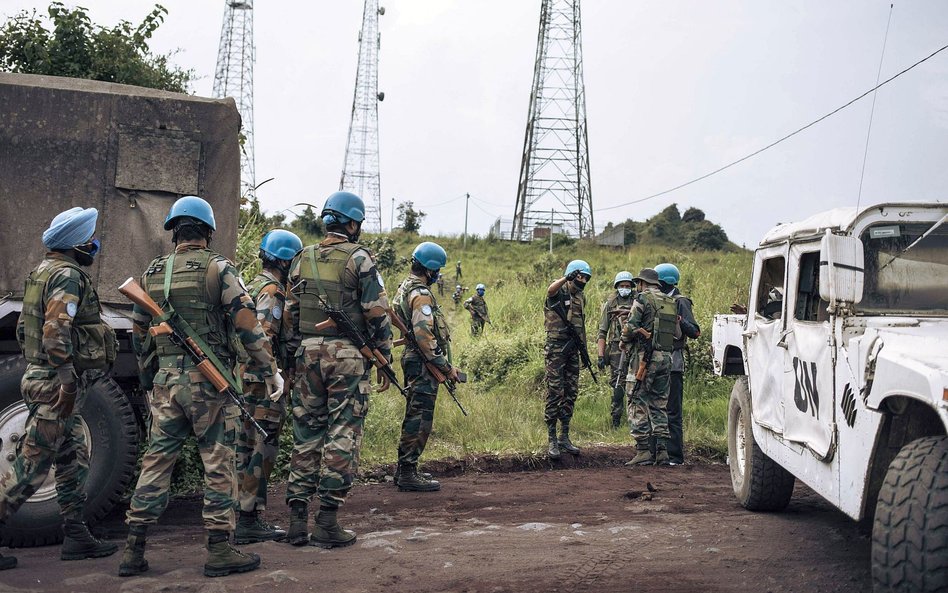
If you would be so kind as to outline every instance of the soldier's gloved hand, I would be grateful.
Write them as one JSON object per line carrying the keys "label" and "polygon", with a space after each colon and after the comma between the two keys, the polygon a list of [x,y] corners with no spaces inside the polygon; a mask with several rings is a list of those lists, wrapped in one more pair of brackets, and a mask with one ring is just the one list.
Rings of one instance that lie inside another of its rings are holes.
{"label": "soldier's gloved hand", "polygon": [[78,390],[75,383],[70,383],[66,384],[62,384],[57,394],[56,398],[51,405],[51,409],[55,411],[60,419],[65,419],[72,415]]}
{"label": "soldier's gloved hand", "polygon": [[459,382],[458,370],[456,367],[452,367],[449,372],[446,376],[447,380],[454,382]]}
{"label": "soldier's gloved hand", "polygon": [[578,270],[573,270],[570,274],[566,276],[566,279],[570,281],[574,281],[578,276],[581,272]]}
{"label": "soldier's gloved hand", "polygon": [[378,385],[376,388],[376,392],[383,392],[389,389],[391,383],[388,377],[379,369],[377,371],[377,381]]}
{"label": "soldier's gloved hand", "polygon": [[278,401],[284,394],[285,381],[280,371],[265,379],[268,395],[271,401]]}
{"label": "soldier's gloved hand", "polygon": [[625,341],[621,341],[620,340],[619,345],[620,350],[627,353],[630,347],[630,343]]}
{"label": "soldier's gloved hand", "polygon": [[598,356],[597,361],[597,366],[599,370],[603,370],[605,368],[606,364],[605,358],[602,356]]}

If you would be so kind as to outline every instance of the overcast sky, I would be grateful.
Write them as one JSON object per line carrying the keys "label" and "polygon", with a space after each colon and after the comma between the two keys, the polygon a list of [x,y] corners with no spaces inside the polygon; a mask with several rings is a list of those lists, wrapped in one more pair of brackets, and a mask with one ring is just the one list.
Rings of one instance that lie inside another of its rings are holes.
{"label": "overcast sky", "polygon": [[[676,186],[748,153],[838,107],[875,85],[890,2],[803,0],[666,1],[587,0],[583,4],[583,46],[594,210],[615,205]],[[465,200],[446,201],[471,192],[469,232],[484,234],[495,219],[513,214],[536,45],[540,0],[381,0],[387,11],[381,19],[380,89],[387,95],[379,108],[384,225],[388,225],[391,200],[412,200],[428,214],[421,228],[427,233],[461,233]],[[272,213],[304,200],[319,205],[339,184],[351,106],[362,5],[358,0],[288,1],[255,0],[255,122],[257,179],[276,178],[259,190],[262,206]],[[871,96],[784,143],[725,172],[681,190],[638,205],[594,213],[597,230],[610,220],[643,219],[672,203],[701,208],[737,242],[753,246],[769,227],[828,208],[856,204],[871,103]],[[944,200],[948,179],[948,50],[878,91],[861,204],[897,200]],[[173,61],[199,75],[192,91],[210,96],[225,0],[161,0],[170,13],[151,44],[158,53],[181,49]],[[948,43],[948,1],[896,2],[882,70],[882,80]],[[110,25],[123,18],[138,23],[154,2],[135,0],[83,0],[95,22]],[[0,0],[1,15],[46,5]]]}

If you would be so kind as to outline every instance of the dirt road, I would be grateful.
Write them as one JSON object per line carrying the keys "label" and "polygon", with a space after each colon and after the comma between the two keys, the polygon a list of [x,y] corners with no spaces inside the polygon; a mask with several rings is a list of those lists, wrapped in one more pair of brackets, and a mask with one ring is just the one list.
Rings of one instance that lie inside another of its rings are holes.
{"label": "dirt road", "polygon": [[[400,493],[379,474],[380,482],[357,485],[339,518],[359,534],[358,543],[350,548],[328,551],[269,542],[245,547],[264,557],[260,571],[211,580],[200,575],[204,559],[199,498],[175,500],[160,525],[151,531],[146,553],[152,568],[144,577],[121,579],[115,576],[119,556],[79,562],[59,562],[57,547],[14,550],[21,567],[0,573],[0,591],[223,593],[227,591],[334,592],[621,592],[625,593],[749,591],[762,592],[861,592],[869,590],[869,540],[857,525],[799,484],[788,511],[780,514],[753,514],[739,508],[731,491],[728,471],[725,465],[690,465],[673,468],[626,468],[616,465],[629,456],[628,450],[605,450],[585,456],[599,468],[540,468],[533,471],[483,473],[469,469],[458,475],[458,463],[427,466],[444,475],[442,492],[425,494]],[[287,513],[279,487],[272,496],[268,518],[286,525]],[[100,528],[120,542],[125,530],[118,512]]]}

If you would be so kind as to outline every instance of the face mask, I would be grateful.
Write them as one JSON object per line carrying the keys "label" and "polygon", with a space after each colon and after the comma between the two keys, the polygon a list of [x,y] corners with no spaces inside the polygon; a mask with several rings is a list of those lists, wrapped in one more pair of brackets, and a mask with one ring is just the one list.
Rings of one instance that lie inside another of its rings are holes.
{"label": "face mask", "polygon": [[577,290],[582,291],[584,290],[586,284],[586,280],[585,280],[578,278],[577,279],[573,281],[573,283]]}
{"label": "face mask", "polygon": [[618,292],[619,296],[625,298],[630,296],[632,292],[632,288],[618,288]]}
{"label": "face mask", "polygon": [[73,248],[76,255],[76,262],[85,267],[91,266],[94,262],[94,258],[100,249],[100,242],[98,239],[94,239],[88,243]]}
{"label": "face mask", "polygon": [[479,296],[483,296],[485,293],[485,291],[483,290],[478,290],[476,291]]}
{"label": "face mask", "polygon": [[427,279],[427,283],[429,286],[436,282],[440,275],[440,271],[430,271],[430,270],[426,272]]}

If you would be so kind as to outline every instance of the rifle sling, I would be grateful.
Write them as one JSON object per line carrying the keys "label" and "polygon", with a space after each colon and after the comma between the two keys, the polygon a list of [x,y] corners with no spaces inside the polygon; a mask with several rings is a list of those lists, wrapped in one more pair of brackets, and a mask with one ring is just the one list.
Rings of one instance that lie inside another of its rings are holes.
{"label": "rifle sling", "polygon": [[227,382],[236,393],[243,393],[242,382],[216,355],[212,349],[190,325],[187,321],[177,315],[170,301],[170,291],[175,253],[173,252],[166,262],[163,289],[165,300],[163,309],[165,313],[156,319],[159,323],[167,322],[175,329],[179,330],[192,340],[204,353],[207,358],[219,373],[224,377]]}

